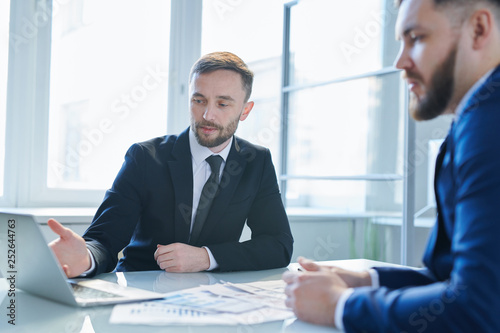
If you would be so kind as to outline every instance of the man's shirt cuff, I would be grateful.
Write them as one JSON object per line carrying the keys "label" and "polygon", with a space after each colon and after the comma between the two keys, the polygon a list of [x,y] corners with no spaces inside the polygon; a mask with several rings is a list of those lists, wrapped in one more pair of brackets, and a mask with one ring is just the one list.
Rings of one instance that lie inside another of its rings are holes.
{"label": "man's shirt cuff", "polygon": [[94,257],[91,251],[87,248],[87,250],[90,256],[91,263],[91,267],[86,271],[81,274],[80,277],[85,277],[89,274],[90,274],[95,270],[96,266]]}
{"label": "man's shirt cuff", "polygon": [[380,286],[380,281],[378,273],[375,269],[372,268],[368,270],[368,272],[370,275],[372,283],[372,287],[375,288],[379,288]]}
{"label": "man's shirt cuff", "polygon": [[342,293],[338,300],[334,316],[335,325],[337,329],[342,330],[344,329],[343,324],[343,316],[345,304],[347,300],[354,291],[354,289],[353,288],[349,288]]}
{"label": "man's shirt cuff", "polygon": [[[344,330],[343,323],[343,315],[346,302],[351,295],[354,291],[354,288],[349,288],[342,293],[337,303],[334,320],[335,320],[335,326],[340,330]],[[380,288],[379,276],[376,270],[372,268],[368,270],[371,278],[373,288]]]}
{"label": "man's shirt cuff", "polygon": [[204,246],[203,247],[207,252],[209,256],[209,264],[210,264],[208,269],[206,270],[209,271],[210,271],[215,269],[219,267],[219,266],[212,253],[208,247]]}

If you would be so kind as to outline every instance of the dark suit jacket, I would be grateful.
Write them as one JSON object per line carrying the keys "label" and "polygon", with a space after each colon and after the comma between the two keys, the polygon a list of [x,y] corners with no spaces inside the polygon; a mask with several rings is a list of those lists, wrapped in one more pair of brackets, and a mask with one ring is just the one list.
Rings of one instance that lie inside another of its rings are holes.
{"label": "dark suit jacket", "polygon": [[[113,270],[122,271],[155,270],[160,269],[153,257],[158,243],[164,245],[176,242],[188,243],[192,211],[193,187],[192,160],[189,143],[188,129],[178,136],[164,136],[133,145],[126,154],[125,161],[112,186],[106,193],[105,197],[84,237],[96,260],[96,274]],[[252,144],[239,138],[234,138],[221,179],[219,191],[206,220],[196,246],[208,246],[215,258],[221,271],[269,269],[288,265],[291,257],[293,241],[287,217],[281,199],[274,168],[269,150]],[[239,243],[245,220],[252,232],[251,240]],[[117,263],[117,253],[124,248],[124,257]]]}
{"label": "dark suit jacket", "polygon": [[435,189],[438,213],[437,222],[432,231],[424,257],[425,270],[418,272],[410,270],[377,268],[382,287],[378,289],[357,288],[345,304],[343,322],[348,332],[500,332],[500,71],[498,67],[487,80],[472,96],[452,126],[438,157],[436,167]]}

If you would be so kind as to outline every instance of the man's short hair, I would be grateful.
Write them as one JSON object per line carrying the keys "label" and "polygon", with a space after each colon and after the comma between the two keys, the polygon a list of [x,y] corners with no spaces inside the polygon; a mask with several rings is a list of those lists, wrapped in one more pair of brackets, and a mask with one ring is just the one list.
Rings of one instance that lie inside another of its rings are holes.
{"label": "man's short hair", "polygon": [[230,70],[239,73],[242,79],[242,86],[246,93],[245,102],[249,100],[252,90],[253,78],[254,74],[243,61],[243,60],[234,54],[229,52],[213,52],[203,56],[192,66],[189,78],[190,83],[194,75],[212,72],[218,70]]}
{"label": "man's short hair", "polygon": [[[496,20],[500,20],[500,0],[432,0],[435,8],[441,10],[443,10],[446,14],[446,8],[452,8],[460,10],[458,11],[450,11],[449,16],[456,24],[460,24],[474,11],[474,6],[479,4],[488,5],[492,11],[494,16]],[[395,0],[395,4],[398,9],[405,0]]]}
{"label": "man's short hair", "polygon": [[[433,1],[436,6],[452,4],[463,5],[468,5],[475,4],[479,2],[485,2],[490,3],[499,7],[500,7],[500,0],[433,0]],[[396,0],[396,5],[399,7],[404,0]]]}

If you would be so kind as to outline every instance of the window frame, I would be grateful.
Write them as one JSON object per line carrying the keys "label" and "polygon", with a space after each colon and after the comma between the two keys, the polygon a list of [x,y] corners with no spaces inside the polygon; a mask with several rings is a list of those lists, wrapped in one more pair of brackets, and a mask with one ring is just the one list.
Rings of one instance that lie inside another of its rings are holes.
{"label": "window frame", "polygon": [[[6,131],[8,127],[7,126],[6,119],[7,115],[6,111],[7,107],[7,97],[6,99],[8,88],[7,86],[8,82],[7,80],[8,74],[9,48],[7,43],[6,55],[6,59],[7,63],[3,63],[2,66],[6,66],[2,70],[6,70],[6,76],[1,78],[1,79],[5,85],[5,90],[0,93],[5,93],[4,105],[0,105],[3,110],[3,123],[4,127],[1,128],[3,133],[0,133],[0,136],[2,136],[2,142],[0,145],[0,154],[4,154],[1,160],[0,158],[0,163],[4,163],[3,164],[0,169],[2,169],[2,173],[0,175],[2,177],[0,197],[0,206],[4,205],[8,202],[4,199],[6,191],[6,185],[4,184],[6,176],[6,169],[5,171],[6,163],[6,158],[5,149],[7,137]],[[8,22],[7,31],[10,31],[11,19],[10,18],[12,10],[10,2],[5,3],[9,10],[1,14],[8,16]],[[9,37],[8,32],[6,37]],[[9,43],[9,41],[6,42]]]}
{"label": "window frame", "polygon": [[[404,112],[403,126],[404,136],[404,149],[403,153],[404,165],[402,174],[373,174],[344,176],[330,175],[326,176],[296,175],[288,174],[288,151],[289,125],[288,121],[289,111],[289,98],[291,93],[307,89],[371,77],[382,77],[388,74],[396,73],[400,71],[392,66],[386,66],[378,70],[335,79],[308,84],[294,85],[290,84],[290,42],[291,34],[292,8],[301,2],[301,0],[294,0],[284,4],[283,50],[282,55],[281,122],[281,132],[280,175],[279,179],[283,204],[287,207],[286,195],[287,191],[287,180],[304,180],[326,181],[333,180],[371,181],[375,180],[398,181],[403,181],[403,197],[401,231],[401,265],[413,262],[414,235],[415,195],[415,173],[412,168],[415,151],[416,132],[415,123],[410,117],[408,112]],[[403,89],[404,93],[402,108],[408,111],[409,97],[407,89]],[[385,38],[393,38],[392,26],[384,29]]]}
{"label": "window frame", "polygon": [[[51,44],[51,24],[53,7],[56,11],[60,0],[12,0],[10,14],[8,79],[7,86],[5,168],[4,194],[0,199],[0,205],[6,207],[96,207],[101,203],[105,190],[64,189],[47,188],[48,135]],[[185,128],[189,118],[187,99],[188,74],[193,62],[200,57],[201,39],[201,19],[202,1],[178,1],[172,0],[171,5],[170,58],[170,69],[168,81],[169,107],[167,126],[167,132],[174,132]],[[189,39],[193,43],[184,43]]]}

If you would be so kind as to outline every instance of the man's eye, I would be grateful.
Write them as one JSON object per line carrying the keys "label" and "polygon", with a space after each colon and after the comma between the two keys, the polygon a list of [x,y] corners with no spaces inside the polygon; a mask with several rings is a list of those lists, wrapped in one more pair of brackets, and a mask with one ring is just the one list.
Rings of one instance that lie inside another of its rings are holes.
{"label": "man's eye", "polygon": [[416,42],[420,41],[423,37],[422,35],[418,35],[413,33],[411,34],[410,35],[410,39],[412,42]]}
{"label": "man's eye", "polygon": [[228,106],[228,104],[223,103],[219,103],[219,106],[224,107]]}

